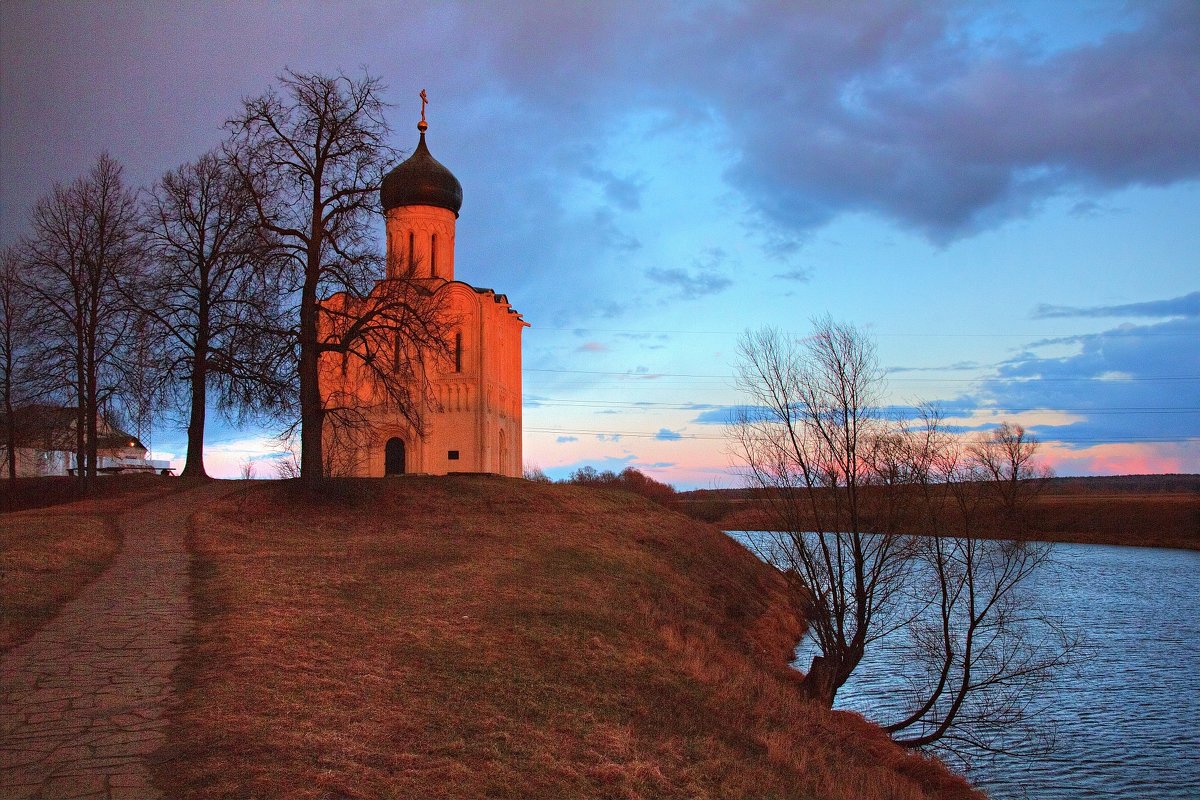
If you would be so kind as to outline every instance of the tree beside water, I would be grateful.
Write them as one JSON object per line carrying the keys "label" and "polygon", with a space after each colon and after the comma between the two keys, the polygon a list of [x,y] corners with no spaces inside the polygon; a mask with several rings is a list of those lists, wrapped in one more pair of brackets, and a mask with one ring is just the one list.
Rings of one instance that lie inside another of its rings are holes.
{"label": "tree beside water", "polygon": [[[810,698],[829,706],[864,657],[884,636],[904,636],[906,660],[921,667],[908,695],[907,711],[894,720],[878,720],[898,743],[913,747],[931,747],[967,762],[983,754],[1045,748],[1053,739],[1037,715],[1039,691],[1073,662],[1077,644],[1057,620],[1031,606],[1024,591],[1030,577],[1049,557],[1049,545],[1023,540],[1027,508],[1048,474],[1036,461],[1037,441],[1019,426],[1006,423],[975,439],[951,432],[933,406],[905,416],[882,411],[885,378],[872,341],[858,329],[825,318],[802,340],[768,329],[745,335],[739,345],[738,383],[749,401],[730,432],[750,485],[765,491],[774,524],[763,554],[780,567],[808,601],[810,634],[818,649],[802,684]],[[983,525],[999,517],[1012,538],[976,539]]]}

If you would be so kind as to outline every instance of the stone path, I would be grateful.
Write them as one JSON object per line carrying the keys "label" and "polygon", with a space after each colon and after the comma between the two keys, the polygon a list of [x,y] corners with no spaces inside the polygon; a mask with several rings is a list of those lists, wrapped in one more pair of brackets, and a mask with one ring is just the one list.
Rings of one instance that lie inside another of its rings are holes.
{"label": "stone path", "polygon": [[147,759],[164,742],[167,723],[165,713],[174,696],[171,676],[194,624],[188,589],[189,556],[184,545],[187,519],[194,511],[233,489],[223,481],[155,500],[120,518],[125,544],[108,569],[31,638],[8,653],[0,663],[0,799],[55,800],[71,798],[106,800],[146,800],[163,796],[152,785]]}

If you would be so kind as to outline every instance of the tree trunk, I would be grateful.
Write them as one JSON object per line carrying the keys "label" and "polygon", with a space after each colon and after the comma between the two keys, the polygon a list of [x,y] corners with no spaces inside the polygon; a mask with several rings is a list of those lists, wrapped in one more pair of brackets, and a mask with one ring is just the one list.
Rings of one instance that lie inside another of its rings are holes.
{"label": "tree trunk", "polygon": [[[310,269],[309,274],[313,277],[305,283],[301,300],[300,327],[300,351],[299,378],[301,425],[301,477],[303,485],[309,489],[315,489],[320,485],[323,475],[322,436],[323,418],[323,406],[320,392],[318,371],[319,363],[316,288],[317,269]],[[310,261],[317,255],[311,254]]]}
{"label": "tree trunk", "polygon": [[11,400],[11,388],[5,391],[6,443],[6,459],[10,485],[10,498],[15,498],[16,480],[16,455],[15,451],[16,429]]}
{"label": "tree trunk", "polygon": [[191,385],[191,397],[189,423],[187,429],[188,439],[185,465],[180,477],[187,478],[204,479],[208,477],[203,462],[203,443],[206,419],[206,376],[203,356],[197,356],[194,363]]}
{"label": "tree trunk", "polygon": [[209,317],[208,292],[206,276],[202,275],[199,307],[197,311],[196,339],[194,344],[190,391],[191,395],[187,450],[185,465],[180,477],[186,478],[203,479],[208,478],[203,461],[204,433],[206,420],[207,374],[209,343]]}
{"label": "tree trunk", "polygon": [[89,359],[86,401],[86,438],[87,458],[85,484],[89,492],[92,487],[95,478],[98,474],[98,418],[99,414],[98,383],[94,361]]}
{"label": "tree trunk", "polygon": [[801,688],[808,698],[820,703],[826,707],[832,708],[837,689],[835,671],[831,661],[824,657],[818,655],[813,658],[811,665],[801,684]]}

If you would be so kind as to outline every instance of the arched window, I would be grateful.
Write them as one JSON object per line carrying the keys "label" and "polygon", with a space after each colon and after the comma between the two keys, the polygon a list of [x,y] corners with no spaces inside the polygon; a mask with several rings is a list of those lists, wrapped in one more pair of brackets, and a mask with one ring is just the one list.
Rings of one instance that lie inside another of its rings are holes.
{"label": "arched window", "polygon": [[415,235],[413,231],[410,230],[408,240],[408,256],[407,260],[411,270],[416,265],[415,245]]}
{"label": "arched window", "polygon": [[430,271],[431,277],[437,276],[437,234],[433,233],[431,236],[430,249]]}
{"label": "arched window", "polygon": [[506,463],[508,459],[505,433],[503,429],[500,429],[498,435],[498,468],[497,472],[501,474],[505,474]]}
{"label": "arched window", "polygon": [[455,335],[455,372],[462,372],[463,341],[462,332],[458,330]]}

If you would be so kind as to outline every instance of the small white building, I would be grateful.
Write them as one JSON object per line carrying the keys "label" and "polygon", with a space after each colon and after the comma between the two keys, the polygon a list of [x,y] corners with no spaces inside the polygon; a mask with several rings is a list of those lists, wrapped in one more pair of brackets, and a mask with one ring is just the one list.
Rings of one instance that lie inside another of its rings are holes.
{"label": "small white building", "polygon": [[[76,444],[76,409],[51,405],[31,405],[14,410],[16,467],[17,477],[65,476],[75,474]],[[136,437],[114,427],[102,418],[98,422],[97,467],[100,474],[120,474],[137,472],[171,474],[170,462],[147,460],[148,450]],[[5,443],[0,440],[0,471],[7,475],[8,454]],[[0,424],[7,426],[7,421],[0,418]]]}

